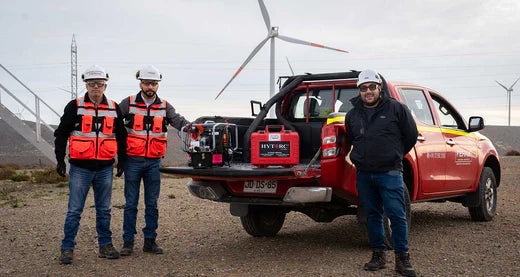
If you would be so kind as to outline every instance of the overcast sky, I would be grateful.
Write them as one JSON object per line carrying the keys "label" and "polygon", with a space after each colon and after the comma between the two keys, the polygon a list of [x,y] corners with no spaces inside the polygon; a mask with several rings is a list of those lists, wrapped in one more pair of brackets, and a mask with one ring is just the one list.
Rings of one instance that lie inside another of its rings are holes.
{"label": "overcast sky", "polygon": [[[218,100],[213,99],[257,44],[266,37],[267,33],[257,0],[113,1],[49,1],[1,0],[0,5],[0,63],[10,70],[61,114],[71,95],[61,89],[70,90],[70,47],[72,35],[76,36],[78,51],[78,70],[80,74],[93,63],[103,66],[111,76],[106,95],[117,101],[139,90],[134,74],[143,64],[153,64],[162,71],[164,79],[159,88],[159,95],[172,103],[177,110],[191,121],[202,115],[248,116],[250,112],[249,100],[267,101],[269,94],[269,44],[265,45]],[[496,84],[495,79],[509,87],[520,75],[520,1],[516,0],[363,1],[337,0],[264,0],[273,26],[279,26],[279,34],[347,50],[347,54],[276,40],[276,75],[291,75],[285,57],[289,59],[296,74],[335,72],[371,68],[377,70],[388,80],[411,82],[429,87],[443,94],[465,116],[482,115],[488,125],[507,125],[507,92]],[[33,98],[1,71],[0,82],[30,106],[34,106]],[[520,80],[512,94],[511,124],[520,126]],[[1,101],[26,119],[32,119],[28,112],[12,102],[6,92],[1,92]],[[43,109],[46,121],[55,123],[59,119]],[[78,79],[78,87],[81,92],[85,85]]]}

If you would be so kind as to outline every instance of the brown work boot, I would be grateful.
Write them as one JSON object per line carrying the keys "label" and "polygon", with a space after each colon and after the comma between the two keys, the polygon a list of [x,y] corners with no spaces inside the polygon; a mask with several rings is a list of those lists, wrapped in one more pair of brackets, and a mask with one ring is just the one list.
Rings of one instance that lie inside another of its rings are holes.
{"label": "brown work boot", "polygon": [[374,250],[372,254],[372,257],[370,261],[364,265],[364,270],[375,271],[385,268],[386,268],[386,256],[384,251],[382,250]]}
{"label": "brown work boot", "polygon": [[129,256],[133,253],[134,241],[124,241],[124,243],[122,249],[120,251],[120,255],[123,256]]}
{"label": "brown work boot", "polygon": [[111,259],[118,259],[120,256],[119,252],[113,247],[112,243],[109,243],[109,244],[102,246],[99,247],[99,253],[98,257],[102,258]]}
{"label": "brown work boot", "polygon": [[60,264],[71,264],[73,259],[73,249],[61,249],[60,262]]}
{"label": "brown work boot", "polygon": [[144,239],[143,252],[149,252],[155,254],[163,254],[163,249],[159,247],[156,243],[154,238],[146,238]]}
{"label": "brown work boot", "polygon": [[395,271],[399,274],[403,276],[416,276],[416,272],[415,271],[412,267],[410,263],[410,257],[408,252],[403,252],[405,253],[396,253],[395,256]]}

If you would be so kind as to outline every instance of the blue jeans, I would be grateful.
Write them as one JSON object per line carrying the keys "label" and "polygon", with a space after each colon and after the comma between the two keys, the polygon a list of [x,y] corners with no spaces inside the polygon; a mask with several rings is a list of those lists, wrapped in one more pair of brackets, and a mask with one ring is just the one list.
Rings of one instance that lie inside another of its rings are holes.
{"label": "blue jeans", "polygon": [[144,188],[145,214],[145,226],[142,230],[144,234],[144,238],[156,238],[157,235],[156,230],[158,227],[158,210],[157,205],[160,189],[161,176],[159,170],[161,166],[161,159],[153,159],[147,158],[143,161],[133,160],[130,156],[126,163],[124,172],[125,180],[125,186],[124,191],[126,202],[124,210],[123,237],[124,241],[134,241],[134,237],[136,233],[136,221],[138,209],[138,205],[141,179],[143,180]]}
{"label": "blue jeans", "polygon": [[392,232],[391,239],[396,253],[408,252],[408,230],[406,216],[404,196],[404,183],[401,171],[393,171],[376,173],[357,171],[357,189],[365,210],[367,221],[371,249],[385,250],[386,248],[384,241],[383,211],[390,220]]}
{"label": "blue jeans", "polygon": [[68,209],[64,226],[64,236],[61,247],[63,249],[74,249],[76,243],[75,238],[77,234],[80,223],[81,215],[84,207],[88,192],[91,186],[93,187],[96,212],[96,228],[98,236],[98,242],[99,246],[103,246],[112,243],[112,233],[110,229],[111,213],[111,203],[112,183],[113,177],[112,175],[113,167],[109,166],[99,170],[93,171],[70,164],[69,177],[69,188],[70,192],[69,196]]}

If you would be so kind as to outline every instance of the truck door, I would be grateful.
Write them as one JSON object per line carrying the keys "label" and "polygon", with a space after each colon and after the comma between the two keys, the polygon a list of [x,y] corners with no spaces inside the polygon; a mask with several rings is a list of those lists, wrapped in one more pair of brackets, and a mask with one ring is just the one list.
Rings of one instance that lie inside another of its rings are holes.
{"label": "truck door", "polygon": [[476,137],[467,131],[466,124],[458,112],[445,100],[441,96],[434,93],[430,92],[441,126],[447,149],[446,153],[447,159],[446,184],[446,191],[457,191],[470,190],[478,177],[478,154]]}
{"label": "truck door", "polygon": [[410,110],[416,121],[419,134],[415,149],[417,157],[419,176],[419,199],[422,195],[426,195],[444,191],[446,170],[446,145],[445,140],[441,132],[441,127],[435,124],[430,105],[424,91],[418,88],[400,88],[398,91],[401,97]]}

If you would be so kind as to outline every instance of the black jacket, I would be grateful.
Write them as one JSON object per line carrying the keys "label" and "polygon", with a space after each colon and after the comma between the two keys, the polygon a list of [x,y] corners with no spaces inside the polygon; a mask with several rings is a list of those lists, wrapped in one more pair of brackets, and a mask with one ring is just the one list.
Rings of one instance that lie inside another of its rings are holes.
{"label": "black jacket", "polygon": [[402,170],[402,162],[403,156],[411,150],[415,144],[417,140],[418,133],[416,124],[408,108],[403,104],[389,97],[385,86],[381,92],[382,98],[370,121],[360,96],[355,97],[350,100],[354,107],[347,113],[345,121],[347,137],[348,142],[354,147],[350,154],[350,158],[358,170],[370,172],[385,172],[393,170]]}
{"label": "black jacket", "polygon": [[[60,120],[60,124],[54,133],[55,139],[55,153],[57,161],[64,161],[68,139],[71,133],[74,129],[78,128],[81,116],[77,114],[77,104],[75,99],[67,104],[64,110],[64,113]],[[127,133],[123,123],[123,116],[116,102],[116,107],[117,117],[114,121],[114,130],[118,146],[118,162],[123,164],[126,160],[126,139]],[[79,167],[91,170],[98,170],[111,165],[114,163],[114,159],[110,160],[87,160],[69,159],[69,163]],[[88,93],[85,93],[85,102],[92,102],[88,96]],[[107,103],[107,99],[104,95],[103,98],[102,103]]]}

